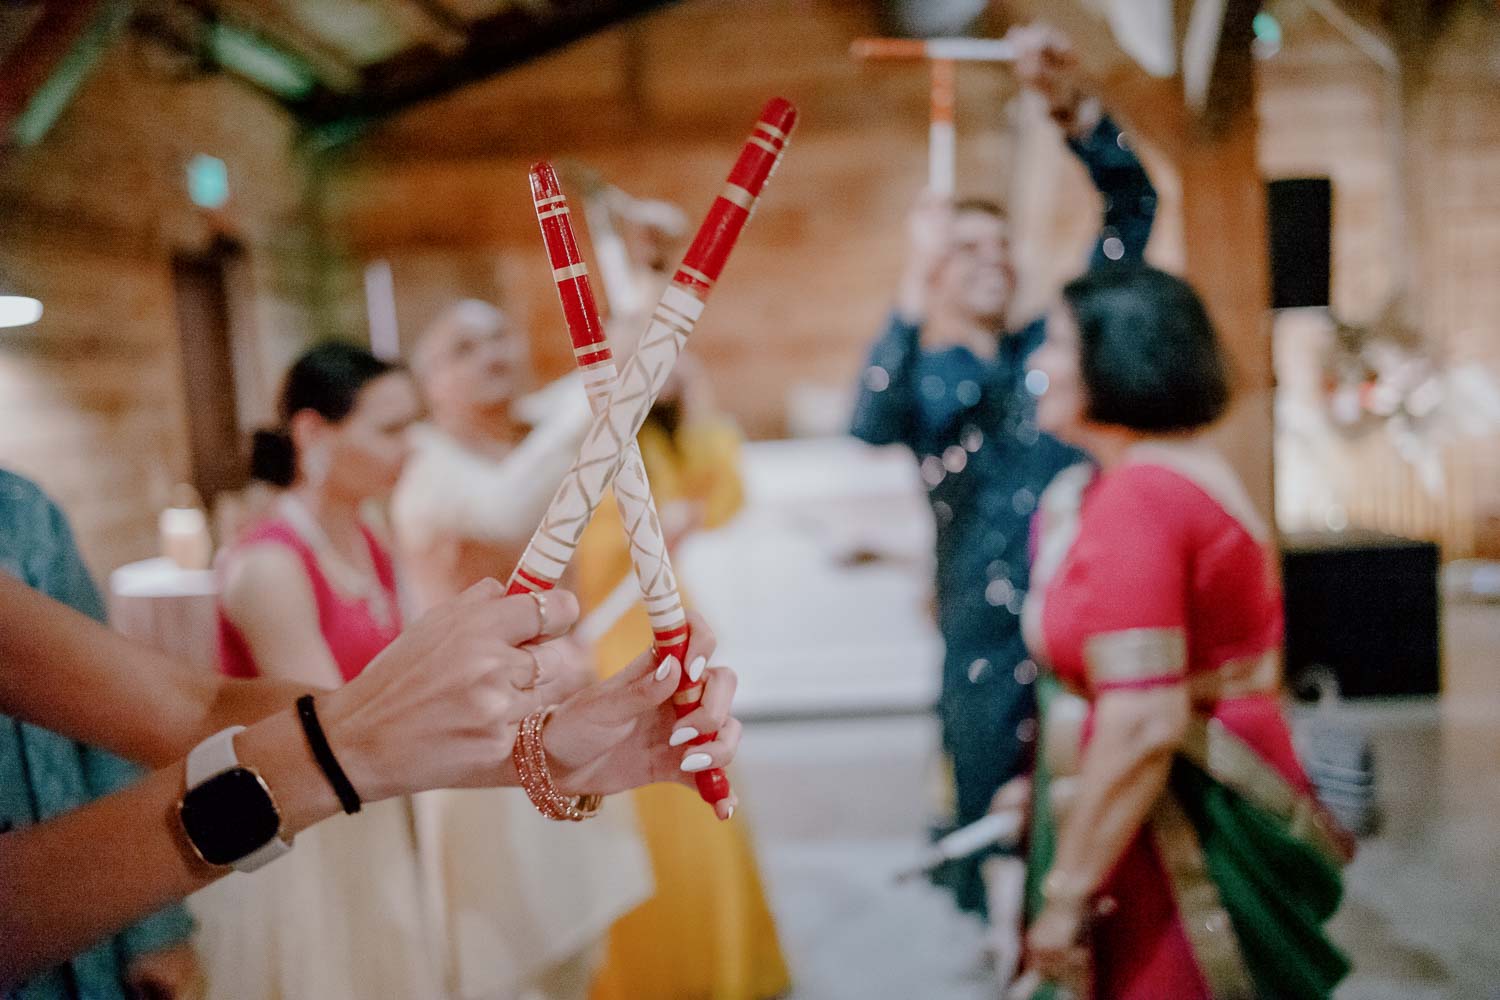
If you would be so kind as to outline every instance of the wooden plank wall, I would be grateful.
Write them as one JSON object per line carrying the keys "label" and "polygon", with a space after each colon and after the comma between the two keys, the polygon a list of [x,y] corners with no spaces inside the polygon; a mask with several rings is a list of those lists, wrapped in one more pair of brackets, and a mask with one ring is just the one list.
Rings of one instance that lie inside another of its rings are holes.
{"label": "wooden plank wall", "polygon": [[[1500,254],[1500,118],[1495,99],[1500,90],[1500,14],[1475,2],[1458,10],[1435,49],[1426,85],[1406,124],[1413,138],[1415,203],[1409,217],[1419,257],[1420,322],[1423,334],[1454,362],[1479,362],[1500,377],[1500,283],[1495,276]],[[1261,67],[1262,163],[1268,176],[1329,175],[1334,183],[1334,309],[1348,321],[1366,321],[1376,317],[1400,272],[1391,204],[1394,183],[1384,79],[1378,67],[1314,17],[1287,25],[1287,43],[1281,54]],[[1381,434],[1348,444],[1337,502],[1350,524],[1439,541],[1450,559],[1478,553],[1500,558],[1500,537],[1491,525],[1500,517],[1500,436],[1454,442],[1442,450],[1448,489],[1431,494]],[[1322,339],[1301,327],[1277,340],[1281,384],[1315,385],[1289,368],[1316,366]],[[1325,518],[1321,503],[1280,510],[1282,520],[1297,528],[1321,526]]]}
{"label": "wooden plank wall", "polygon": [[[820,0],[693,0],[402,116],[363,142],[330,178],[329,224],[357,259],[388,258],[393,262],[402,335],[409,339],[446,300],[457,295],[499,296],[529,316],[534,356],[545,374],[564,372],[571,362],[532,214],[525,170],[538,157],[581,160],[633,194],[671,199],[696,221],[707,208],[763,101],[779,93],[795,101],[803,114],[791,149],[730,265],[691,347],[706,361],[722,398],[754,437],[775,437],[784,431],[787,391],[798,382],[848,389],[867,345],[883,322],[904,249],[905,213],[926,177],[927,68],[919,63],[862,68],[846,55],[850,39],[880,31],[870,5]],[[959,190],[1003,200],[1010,181],[1012,144],[1006,141],[1010,80],[1002,68],[962,68],[959,83]],[[1088,199],[1086,177],[1064,165],[1064,176]]]}
{"label": "wooden plank wall", "polygon": [[[242,418],[248,426],[266,418],[284,364],[315,331],[364,335],[359,269],[370,258],[392,259],[404,336],[458,294],[498,298],[529,316],[538,364],[548,374],[566,370],[568,360],[526,193],[525,166],[540,156],[577,158],[633,193],[675,199],[695,218],[704,210],[759,104],[773,92],[795,99],[805,112],[801,131],[694,341],[728,405],[756,437],[783,432],[788,387],[800,382],[847,388],[884,313],[903,251],[905,210],[925,177],[926,72],[917,67],[859,68],[845,56],[849,39],[879,30],[870,7],[827,0],[691,0],[394,119],[327,166],[314,212],[289,121],[260,98],[225,80],[163,81],[128,45],[111,52],[43,145],[0,164],[0,271],[47,302],[47,318],[31,331],[0,332],[0,462],[37,477],[68,505],[96,570],[151,552],[155,513],[168,484],[186,475],[186,438],[169,271],[171,252],[204,246],[213,226],[187,205],[180,178],[186,156],[202,150],[228,161],[235,198],[220,221],[249,246],[249,266],[238,285],[236,327]],[[1424,319],[1457,358],[1500,366],[1500,284],[1490,274],[1500,254],[1500,116],[1494,109],[1500,27],[1478,5],[1456,20],[1433,62],[1433,78],[1414,127],[1423,153]],[[1336,182],[1335,303],[1349,317],[1371,316],[1390,284],[1387,160],[1378,72],[1333,33],[1309,21],[1288,25],[1286,49],[1261,67],[1262,157],[1268,176],[1327,172]],[[1097,205],[1053,133],[1018,106],[1004,71],[979,68],[960,73],[960,189],[1010,199],[1023,253],[1024,303],[1038,308],[1085,251]],[[1500,449],[1485,441],[1454,451],[1455,491],[1440,501],[1413,495],[1411,477],[1386,457],[1360,458],[1349,489],[1351,519],[1442,539],[1454,555],[1485,548],[1479,530],[1500,499]],[[1164,177],[1156,260],[1173,265],[1176,193]]]}
{"label": "wooden plank wall", "polygon": [[[155,552],[155,517],[172,484],[188,476],[184,404],[170,264],[173,252],[204,249],[215,229],[231,233],[248,247],[247,270],[235,276],[233,309],[242,416],[247,423],[265,417],[270,386],[307,334],[303,176],[291,154],[293,131],[285,115],[256,94],[223,79],[167,80],[133,42],[121,41],[108,53],[56,127],[39,145],[0,162],[0,274],[16,288],[43,299],[46,314],[36,327],[0,331],[0,464],[38,479],[67,509],[96,574]],[[227,162],[233,199],[212,222],[189,204],[183,180],[186,159],[202,151]]]}
{"label": "wooden plank wall", "polygon": [[[523,168],[536,156],[577,157],[634,192],[673,198],[696,215],[713,189],[751,110],[770,92],[784,92],[804,107],[804,125],[695,342],[729,406],[756,437],[784,432],[787,389],[797,382],[846,387],[884,313],[903,249],[903,213],[923,179],[925,76],[915,68],[858,69],[845,56],[848,39],[876,30],[873,18],[857,6],[826,2],[693,0],[394,121],[366,141],[333,173],[328,220],[355,260],[382,256],[394,261],[403,332],[409,336],[452,295],[499,296],[530,316],[536,357],[549,374],[568,364],[526,197]],[[1407,121],[1416,147],[1419,199],[1411,214],[1421,249],[1422,327],[1457,360],[1478,360],[1500,371],[1500,286],[1488,274],[1500,251],[1500,118],[1494,109],[1500,29],[1495,12],[1476,1],[1458,12],[1437,49],[1424,97]],[[1373,317],[1388,296],[1394,276],[1391,147],[1381,70],[1314,14],[1288,17],[1284,51],[1260,65],[1261,159],[1266,176],[1330,175],[1335,182],[1334,297],[1337,313],[1354,321]],[[1098,216],[1088,185],[1048,125],[1015,101],[1004,73],[976,68],[961,78],[961,189],[1009,198],[1024,259],[1023,313],[1043,307],[1057,283],[1076,271]],[[1500,503],[1500,450],[1483,441],[1451,449],[1448,493],[1430,497],[1388,445],[1377,439],[1351,446],[1342,504],[1352,523],[1441,541],[1452,557],[1485,548],[1478,528]],[[1181,267],[1180,194],[1170,173],[1158,169],[1161,221],[1150,257],[1165,266]],[[1294,345],[1282,365],[1316,364],[1306,342]],[[1323,512],[1283,511],[1294,526],[1317,522]]]}

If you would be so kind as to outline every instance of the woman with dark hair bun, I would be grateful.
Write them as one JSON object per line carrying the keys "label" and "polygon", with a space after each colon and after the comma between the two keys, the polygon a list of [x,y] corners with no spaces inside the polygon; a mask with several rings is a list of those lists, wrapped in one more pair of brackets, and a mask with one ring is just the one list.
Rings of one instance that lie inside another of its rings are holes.
{"label": "woman with dark hair bun", "polygon": [[1322,930],[1338,903],[1351,843],[1318,803],[1296,756],[1279,701],[1282,612],[1266,529],[1233,471],[1195,434],[1219,417],[1229,402],[1228,366],[1202,302],[1185,281],[1142,266],[1096,271],[1066,286],[1027,384],[1040,394],[1037,412],[1041,429],[1094,455],[1099,467],[1080,465],[1061,474],[1043,496],[1037,516],[1037,551],[1021,624],[1034,658],[1046,667],[1037,689],[1043,724],[1032,786],[1028,953],[1033,971],[1077,996],[1125,1000],[1329,997],[1349,965]]}
{"label": "woman with dark hair bun", "polygon": [[[220,668],[232,678],[272,677],[306,684],[310,688],[335,688],[355,678],[402,630],[394,569],[387,544],[362,517],[362,509],[391,495],[407,458],[407,431],[423,411],[408,373],[352,345],[330,342],[310,348],[287,371],[280,396],[278,429],[257,433],[252,447],[252,476],[281,489],[269,515],[241,535],[224,560],[219,616]],[[407,801],[396,799],[367,806],[358,817],[342,817],[301,835],[298,851],[251,879],[229,879],[194,898],[201,925],[199,944],[210,979],[210,996],[254,1000],[293,996],[348,998],[439,996],[442,988],[429,952]]]}

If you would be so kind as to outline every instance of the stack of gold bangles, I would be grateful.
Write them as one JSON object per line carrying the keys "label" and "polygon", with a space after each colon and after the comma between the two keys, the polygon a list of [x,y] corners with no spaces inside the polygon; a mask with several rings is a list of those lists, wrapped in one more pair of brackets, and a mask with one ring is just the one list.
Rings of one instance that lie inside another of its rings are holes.
{"label": "stack of gold bangles", "polygon": [[580,822],[597,815],[604,797],[597,795],[567,796],[558,790],[547,765],[542,736],[543,729],[555,705],[530,714],[521,723],[513,754],[522,785],[531,801],[541,814],[551,820]]}

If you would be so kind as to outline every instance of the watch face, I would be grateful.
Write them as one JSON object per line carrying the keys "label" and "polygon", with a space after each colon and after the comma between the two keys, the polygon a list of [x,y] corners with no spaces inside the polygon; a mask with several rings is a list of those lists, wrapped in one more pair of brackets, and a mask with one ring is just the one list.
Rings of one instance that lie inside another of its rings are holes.
{"label": "watch face", "polygon": [[181,821],[189,839],[205,862],[215,865],[229,865],[250,854],[277,836],[280,828],[280,818],[270,793],[258,775],[243,767],[235,767],[214,776],[186,793],[180,808]]}

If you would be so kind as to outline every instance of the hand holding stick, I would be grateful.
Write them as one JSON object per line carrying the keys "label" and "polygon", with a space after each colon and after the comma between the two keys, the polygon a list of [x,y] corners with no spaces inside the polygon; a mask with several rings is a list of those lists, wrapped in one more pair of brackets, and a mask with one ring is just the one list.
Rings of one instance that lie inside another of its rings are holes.
{"label": "hand holding stick", "polygon": [[[683,665],[682,681],[673,703],[680,718],[701,700],[703,665],[684,663],[689,635],[688,623],[661,524],[638,445],[633,438],[627,442],[614,489],[629,544],[629,554],[652,627],[657,665],[671,655]],[[596,415],[603,414],[617,379],[617,371],[593,295],[586,266],[579,251],[569,217],[570,209],[552,165],[542,161],[531,168],[530,177],[534,206],[571,339],[575,361],[583,375],[591,409]],[[705,800],[724,803],[719,816],[727,819],[733,808],[723,771],[704,771],[698,779]],[[712,740],[713,733],[702,733],[690,742],[700,746]]]}
{"label": "hand holding stick", "polygon": [[[780,160],[796,118],[796,108],[780,98],[768,103],[661,300],[636,353],[624,366],[584,439],[576,462],[563,480],[511,578],[508,592],[549,591],[563,573],[606,489],[611,486],[657,395],[666,381],[766,183]],[[721,772],[705,771],[699,774],[698,788],[706,801],[717,803],[729,798],[730,790]],[[587,325],[585,308],[574,283],[573,294],[562,295],[570,327]],[[678,695],[677,710],[684,716],[693,710],[702,692],[701,684],[688,680]],[[581,261],[553,265],[561,293],[563,283],[587,273]],[[602,353],[591,346],[578,356],[589,367],[601,361]],[[685,622],[680,635],[658,636],[658,649],[667,638],[684,647],[688,638]],[[563,202],[560,194],[556,202],[537,201],[539,216]],[[665,610],[671,601],[664,596],[654,609],[648,596],[648,611]]]}

